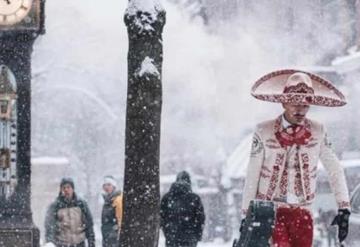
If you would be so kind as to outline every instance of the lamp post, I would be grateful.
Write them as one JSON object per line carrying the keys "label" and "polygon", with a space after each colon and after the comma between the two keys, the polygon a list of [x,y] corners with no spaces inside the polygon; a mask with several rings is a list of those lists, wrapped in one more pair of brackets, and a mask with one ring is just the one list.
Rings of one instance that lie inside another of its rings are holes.
{"label": "lamp post", "polygon": [[0,124],[2,128],[0,132],[1,146],[0,159],[2,164],[0,170],[3,181],[0,185],[0,246],[6,246],[39,247],[39,232],[33,223],[30,205],[30,181],[31,173],[30,156],[31,142],[30,138],[31,110],[31,56],[33,43],[39,35],[44,33],[44,10],[45,0],[0,0],[0,79],[0,105],[1,111]]}

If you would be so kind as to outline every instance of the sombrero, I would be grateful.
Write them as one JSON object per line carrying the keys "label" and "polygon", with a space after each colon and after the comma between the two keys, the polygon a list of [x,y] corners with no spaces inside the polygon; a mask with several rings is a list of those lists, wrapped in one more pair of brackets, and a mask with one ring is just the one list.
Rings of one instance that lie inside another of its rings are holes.
{"label": "sombrero", "polygon": [[279,103],[304,104],[334,107],[342,106],[346,104],[345,96],[329,81],[317,75],[308,72],[297,70],[288,70],[281,70],[272,72],[264,76],[257,80],[252,88],[251,93],[254,97],[260,100]]}

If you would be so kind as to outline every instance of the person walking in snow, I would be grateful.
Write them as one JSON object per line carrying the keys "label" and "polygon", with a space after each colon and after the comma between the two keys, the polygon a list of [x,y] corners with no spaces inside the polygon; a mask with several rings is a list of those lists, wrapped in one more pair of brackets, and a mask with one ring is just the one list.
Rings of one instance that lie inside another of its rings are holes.
{"label": "person walking in snow", "polygon": [[310,208],[315,196],[317,167],[319,158],[330,175],[330,181],[338,206],[338,213],[333,222],[339,227],[338,236],[340,243],[344,240],[348,233],[348,224],[350,213],[349,195],[343,170],[338,159],[332,150],[331,145],[328,139],[326,130],[322,124],[310,119],[306,118],[310,105],[316,105],[332,107],[346,105],[344,96],[328,81],[312,73],[294,70],[279,70],[266,75],[258,80],[252,88],[252,95],[259,100],[281,103],[284,110],[280,116],[273,120],[266,121],[257,125],[253,139],[251,152],[243,195],[242,210],[245,215],[251,200],[264,200],[273,201],[276,206],[276,212],[275,227],[272,233],[272,245],[279,247],[311,247],[313,238],[313,221]]}
{"label": "person walking in snow", "polygon": [[45,238],[47,243],[51,243],[58,247],[85,247],[85,242],[87,239],[87,247],[95,247],[95,237],[93,229],[93,221],[91,213],[86,202],[78,197],[74,191],[74,181],[70,178],[62,178],[60,185],[60,193],[54,202],[49,206],[45,221]]}
{"label": "person walking in snow", "polygon": [[164,233],[166,241],[166,247],[196,247],[198,242],[201,240],[205,221],[205,217],[203,205],[199,196],[191,191],[191,181],[189,173],[185,171],[183,171],[178,174],[175,182],[171,186],[169,192],[164,195],[161,201],[161,207],[160,211],[161,221],[161,227]]}
{"label": "person walking in snow", "polygon": [[104,177],[103,186],[102,186],[104,193],[104,204],[102,210],[101,226],[102,238],[102,247],[119,247],[119,237],[122,219],[123,209],[123,200],[122,193],[116,190],[117,186],[116,181],[113,176],[109,175]]}

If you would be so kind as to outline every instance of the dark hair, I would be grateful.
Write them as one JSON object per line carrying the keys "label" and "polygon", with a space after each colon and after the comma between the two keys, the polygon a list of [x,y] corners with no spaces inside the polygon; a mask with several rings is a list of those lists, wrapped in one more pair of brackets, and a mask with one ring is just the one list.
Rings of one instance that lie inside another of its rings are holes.
{"label": "dark hair", "polygon": [[68,177],[64,177],[64,179],[63,177],[60,183],[60,188],[66,184],[69,184],[74,190],[74,182],[72,178]]}

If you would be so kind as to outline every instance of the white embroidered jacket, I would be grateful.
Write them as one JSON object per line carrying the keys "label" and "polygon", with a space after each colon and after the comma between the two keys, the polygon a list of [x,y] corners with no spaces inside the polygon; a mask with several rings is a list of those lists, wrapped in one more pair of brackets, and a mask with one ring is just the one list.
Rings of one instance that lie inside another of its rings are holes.
{"label": "white embroidered jacket", "polygon": [[[336,201],[339,208],[350,208],[349,197],[344,172],[338,159],[332,150],[326,136],[326,132],[322,124],[306,119],[305,124],[311,132],[311,136],[307,144],[297,146],[297,152],[288,152],[291,147],[283,148],[278,141],[275,136],[277,129],[281,128],[281,116],[276,119],[268,121],[258,124],[254,135],[250,160],[248,165],[246,181],[243,193],[242,211],[246,211],[251,200],[255,199],[268,200],[274,200],[274,196],[281,192],[286,194],[287,186],[284,180],[283,171],[287,174],[286,170],[288,166],[287,162],[298,162],[290,165],[298,167],[295,178],[297,186],[297,193],[302,193],[301,197],[304,198],[304,205],[310,205],[315,197],[317,165],[320,159],[328,173],[332,190],[335,194]],[[290,155],[297,155],[297,157],[287,157]]]}

